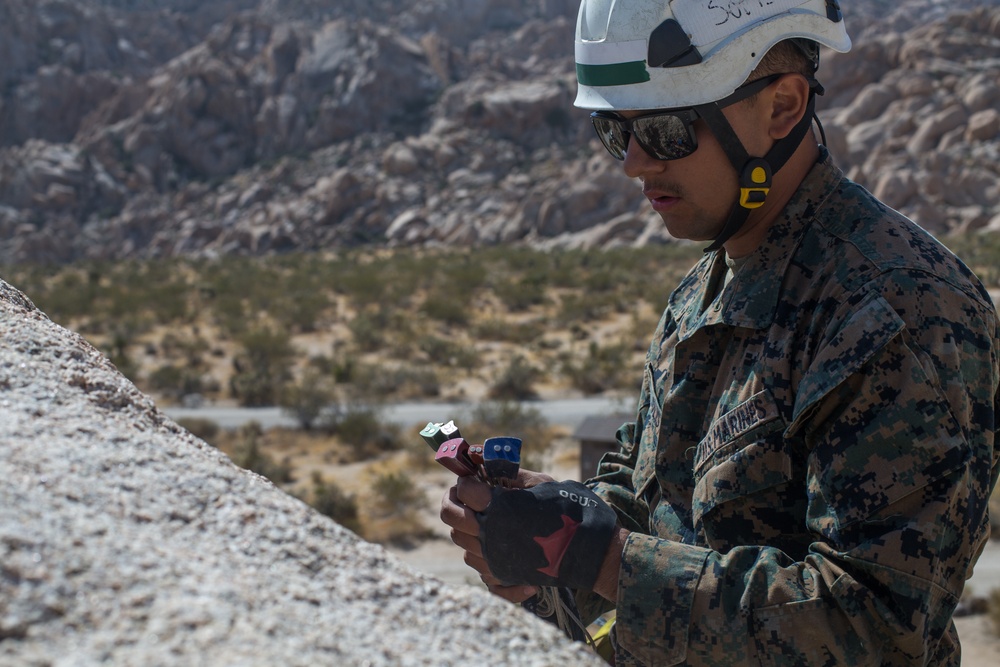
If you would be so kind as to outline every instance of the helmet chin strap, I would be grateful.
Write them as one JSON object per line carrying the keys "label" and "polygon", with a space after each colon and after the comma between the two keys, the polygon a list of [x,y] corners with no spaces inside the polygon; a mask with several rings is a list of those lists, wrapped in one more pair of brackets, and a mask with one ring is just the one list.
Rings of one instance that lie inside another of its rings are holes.
{"label": "helmet chin strap", "polygon": [[753,210],[763,205],[770,188],[773,175],[781,169],[798,147],[808,131],[815,113],[815,93],[822,94],[822,89],[811,91],[805,112],[800,120],[785,137],[777,141],[763,158],[750,156],[723,113],[721,108],[715,103],[696,106],[695,109],[712,131],[739,175],[740,195],[721,231],[706,249],[706,253],[718,250],[735,234],[740,230]]}

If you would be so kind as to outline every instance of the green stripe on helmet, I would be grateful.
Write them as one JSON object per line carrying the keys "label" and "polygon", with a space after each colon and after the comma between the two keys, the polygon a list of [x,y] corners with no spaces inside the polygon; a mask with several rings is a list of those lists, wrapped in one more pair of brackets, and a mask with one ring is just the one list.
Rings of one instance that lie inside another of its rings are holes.
{"label": "green stripe on helmet", "polygon": [[650,76],[645,65],[645,60],[603,65],[592,65],[577,63],[576,67],[578,82],[583,85],[596,86],[610,86],[636,84],[650,81]]}

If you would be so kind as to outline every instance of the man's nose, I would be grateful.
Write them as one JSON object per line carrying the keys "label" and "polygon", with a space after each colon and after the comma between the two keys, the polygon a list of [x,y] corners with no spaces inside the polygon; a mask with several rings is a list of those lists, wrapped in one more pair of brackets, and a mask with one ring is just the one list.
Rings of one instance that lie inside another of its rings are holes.
{"label": "man's nose", "polygon": [[644,174],[664,170],[666,161],[656,159],[650,156],[639,144],[634,137],[630,136],[623,164],[624,173],[631,178],[638,178]]}

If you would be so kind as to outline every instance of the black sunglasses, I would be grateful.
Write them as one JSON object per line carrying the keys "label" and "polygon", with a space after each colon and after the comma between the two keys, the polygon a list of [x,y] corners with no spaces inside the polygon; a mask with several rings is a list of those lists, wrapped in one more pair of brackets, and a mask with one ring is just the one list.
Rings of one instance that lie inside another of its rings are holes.
{"label": "black sunglasses", "polygon": [[[601,141],[610,154],[618,160],[625,160],[630,137],[634,137],[641,148],[650,156],[659,160],[676,160],[692,154],[697,148],[696,134],[692,124],[700,116],[694,107],[657,111],[627,119],[614,112],[598,111],[591,114],[592,123]],[[740,86],[730,95],[717,102],[719,108],[726,107],[756,94],[785,74],[773,74]]]}

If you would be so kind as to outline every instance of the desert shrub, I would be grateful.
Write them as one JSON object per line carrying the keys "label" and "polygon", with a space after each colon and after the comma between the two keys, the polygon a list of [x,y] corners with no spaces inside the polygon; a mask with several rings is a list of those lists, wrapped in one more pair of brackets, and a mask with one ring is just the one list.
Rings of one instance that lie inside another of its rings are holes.
{"label": "desert shrub", "polygon": [[128,349],[131,345],[135,334],[134,324],[130,319],[123,322],[113,330],[109,341],[105,347],[105,351],[109,359],[121,373],[134,382],[138,380],[139,366],[131,357]]}
{"label": "desert shrub", "polygon": [[183,281],[171,279],[163,283],[155,283],[142,296],[145,300],[146,307],[151,310],[152,318],[160,324],[169,324],[177,322],[188,321],[191,317],[192,312],[189,302],[189,295],[191,288]]}
{"label": "desert shrub", "polygon": [[469,320],[468,306],[467,302],[455,298],[452,294],[440,293],[431,293],[426,299],[420,310],[429,317],[446,325],[456,327],[465,326]]}
{"label": "desert shrub", "polygon": [[537,393],[534,388],[534,383],[542,373],[518,354],[513,357],[491,386],[488,393],[490,398],[500,400],[510,400],[517,401],[537,398]]}
{"label": "desert shrub", "polygon": [[579,255],[587,251],[564,249],[559,251],[550,253],[548,267],[544,278],[548,287],[555,288],[575,289],[579,287],[580,274],[579,269]]}
{"label": "desert shrub", "polygon": [[306,333],[315,331],[320,319],[332,304],[331,297],[332,290],[322,279],[322,261],[314,255],[296,254],[295,255],[275,257],[260,261],[257,269],[264,284],[255,285],[254,289],[244,293],[250,312],[266,312],[272,321],[288,330]]}
{"label": "desert shrub", "polygon": [[545,332],[545,322],[537,319],[526,322],[510,322],[500,317],[492,317],[477,323],[472,330],[472,335],[479,340],[489,340],[522,345],[529,344],[539,339]]}
{"label": "desert shrub", "polygon": [[355,366],[353,374],[353,391],[354,395],[370,403],[380,403],[391,397],[400,398],[435,397],[441,394],[441,384],[436,367],[420,364],[391,365],[387,364],[359,364]]}
{"label": "desert shrub", "polygon": [[185,368],[171,364],[166,364],[158,368],[149,375],[148,384],[151,390],[165,396],[176,399],[189,394],[200,393],[204,390],[201,373],[191,368]]}
{"label": "desert shrub", "polygon": [[248,320],[246,313],[246,308],[242,298],[238,293],[228,293],[213,297],[211,304],[211,310],[213,321],[226,337],[237,337],[246,332]]}
{"label": "desert shrub", "polygon": [[233,363],[235,372],[230,381],[231,394],[244,406],[274,405],[291,376],[290,367],[296,353],[286,332],[269,328],[259,328],[246,333],[240,340],[242,351],[234,358]]}
{"label": "desert shrub", "polygon": [[632,378],[639,375],[638,370],[634,368],[630,362],[630,351],[627,345],[621,343],[603,346],[593,341],[588,346],[586,355],[577,359],[575,354],[569,353],[562,354],[561,373],[568,378],[573,386],[586,394],[597,394],[611,389],[633,387]]}
{"label": "desert shrub", "polygon": [[436,449],[431,449],[426,442],[418,434],[423,425],[414,425],[414,427],[405,429],[403,433],[401,449],[405,450],[406,469],[415,472],[439,471],[441,467],[435,460]]}
{"label": "desert shrub", "polygon": [[427,498],[409,475],[402,471],[383,473],[377,476],[372,485],[372,501],[370,505],[371,516],[364,526],[365,537],[374,542],[413,548],[418,542],[433,535],[432,531],[426,527],[420,517],[420,511],[427,506]]}
{"label": "desert shrub", "polygon": [[276,462],[269,454],[262,450],[260,442],[263,434],[260,424],[256,422],[252,422],[239,429],[238,438],[231,459],[237,466],[254,472],[270,480],[277,485],[289,483],[293,480],[290,466],[282,462]]}
{"label": "desert shrub", "polygon": [[270,312],[275,320],[287,328],[304,333],[316,331],[318,321],[321,316],[331,304],[329,296],[325,291],[308,285],[301,285],[289,289],[284,298],[278,301]]}
{"label": "desert shrub", "polygon": [[315,471],[312,475],[312,488],[309,495],[309,504],[322,514],[329,517],[345,528],[357,533],[361,533],[358,504],[354,495],[345,493],[337,484],[325,481],[319,472]]}
{"label": "desert shrub", "polygon": [[352,335],[355,345],[363,352],[374,352],[385,346],[390,325],[390,314],[388,308],[380,308],[372,312],[360,312],[348,322],[347,326]]}
{"label": "desert shrub", "polygon": [[314,369],[310,368],[306,370],[298,381],[285,386],[278,403],[285,413],[295,418],[303,430],[309,431],[320,422],[331,408],[336,398],[332,378]]}
{"label": "desert shrub", "polygon": [[449,251],[424,258],[420,282],[426,285],[426,297],[420,310],[430,318],[451,326],[466,326],[470,319],[469,306],[473,301],[477,292],[485,282],[486,278],[481,265],[467,253]]}
{"label": "desert shrub", "polygon": [[26,272],[17,278],[15,285],[26,292],[40,309],[56,321],[66,324],[72,319],[86,316],[95,317],[95,304],[100,293],[100,272],[90,272],[85,269],[65,268],[48,283],[41,280],[41,276],[34,276],[32,272]]}
{"label": "desert shrub", "polygon": [[258,267],[260,260],[255,261],[249,258],[228,256],[218,260],[205,264],[201,272],[201,279],[198,285],[199,292],[214,321],[225,334],[235,338],[245,334],[252,319],[248,317],[247,288],[260,282]]}
{"label": "desert shrub", "polygon": [[189,417],[177,419],[177,424],[185,429],[195,436],[210,444],[214,445],[220,430],[219,426],[215,421],[204,418]]}
{"label": "desert shrub", "polygon": [[364,307],[369,304],[381,302],[388,297],[391,291],[393,275],[386,271],[382,261],[355,261],[349,264],[349,268],[338,275],[335,285],[336,290],[348,296],[356,307]]}
{"label": "desert shrub", "polygon": [[494,293],[507,310],[517,312],[527,310],[533,306],[546,304],[547,300],[547,287],[543,278],[537,276],[529,277],[521,275],[507,275],[504,279],[498,280],[493,287]]}
{"label": "desert shrub", "polygon": [[616,311],[623,302],[613,295],[605,294],[595,294],[585,292],[578,294],[566,294],[562,300],[556,318],[557,322],[562,326],[568,326],[602,319],[609,313]]}
{"label": "desert shrub", "polygon": [[469,302],[473,296],[486,282],[486,277],[481,263],[477,258],[464,251],[449,253],[435,262],[434,266],[440,275],[437,286],[446,290],[454,300],[462,302]]}
{"label": "desert shrub", "polygon": [[210,350],[210,343],[198,334],[191,336],[182,335],[173,331],[169,331],[163,335],[160,344],[160,350],[167,359],[181,359],[192,366],[200,365],[206,352]]}
{"label": "desert shrub", "polygon": [[622,270],[617,270],[613,267],[599,267],[588,274],[583,281],[583,286],[589,294],[612,292],[616,291],[620,283],[619,276]]}
{"label": "desert shrub", "polygon": [[342,354],[335,351],[333,356],[321,355],[310,358],[309,362],[316,371],[329,377],[334,384],[344,384],[354,382],[355,374],[359,367],[354,356],[349,354]]}
{"label": "desert shrub", "polygon": [[479,355],[474,348],[448,339],[432,335],[425,335],[420,337],[417,343],[419,349],[426,354],[431,363],[441,366],[449,366],[472,370],[479,364]]}
{"label": "desert shrub", "polygon": [[403,471],[383,473],[377,476],[372,485],[375,509],[382,515],[395,515],[404,514],[425,508],[427,504],[427,499],[423,492],[415,483],[411,477]]}
{"label": "desert shrub", "polygon": [[[117,322],[127,318],[137,323],[138,316],[145,311],[147,297],[135,287],[135,283],[130,282],[122,283],[116,282],[103,287],[102,293],[103,314],[109,321]],[[126,276],[117,279],[131,281],[140,279],[137,277]]]}
{"label": "desert shrub", "polygon": [[378,410],[370,406],[360,405],[352,405],[334,415],[330,422],[330,429],[353,453],[356,460],[361,460],[382,452],[399,449],[401,445],[401,437],[398,427],[383,420]]}

